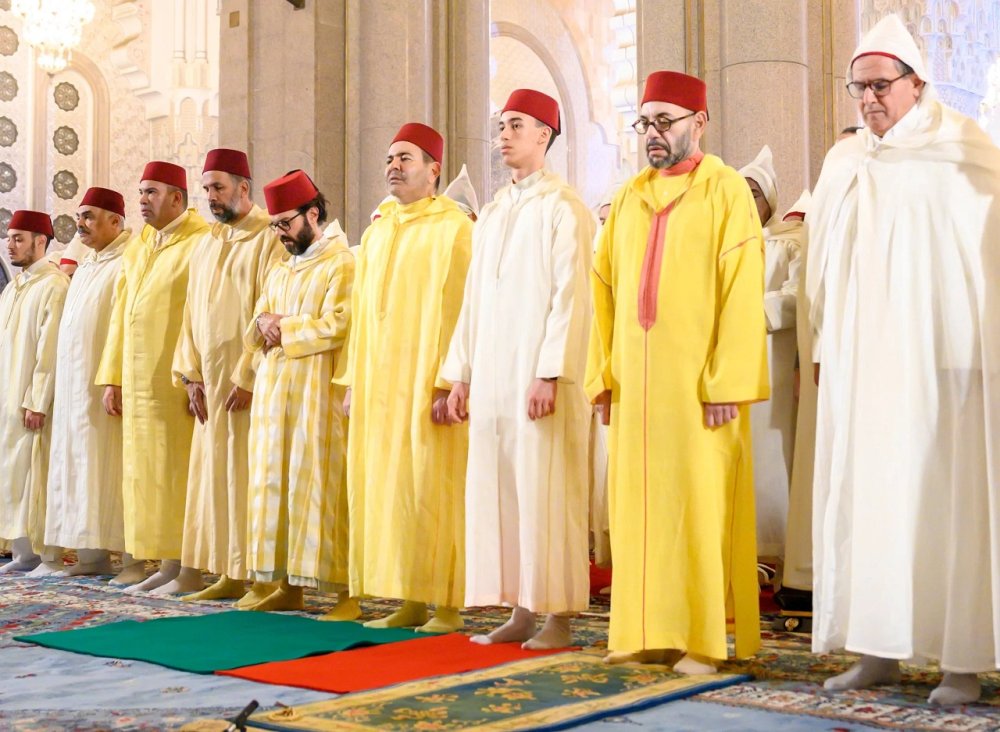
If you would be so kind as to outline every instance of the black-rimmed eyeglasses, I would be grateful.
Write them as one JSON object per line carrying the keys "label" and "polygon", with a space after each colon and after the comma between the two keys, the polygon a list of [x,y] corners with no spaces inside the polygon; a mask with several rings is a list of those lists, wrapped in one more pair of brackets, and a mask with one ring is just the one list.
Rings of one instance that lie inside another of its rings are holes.
{"label": "black-rimmed eyeglasses", "polygon": [[864,95],[866,89],[870,88],[876,97],[882,97],[887,95],[890,91],[893,84],[898,81],[912,74],[914,72],[907,72],[891,80],[881,79],[877,79],[870,82],[851,82],[846,85],[847,90],[850,96],[855,99],[861,99]]}
{"label": "black-rimmed eyeglasses", "polygon": [[273,230],[280,230],[286,233],[290,231],[292,221],[303,214],[301,211],[293,216],[286,219],[283,219],[270,222],[269,225]]}
{"label": "black-rimmed eyeglasses", "polygon": [[660,133],[665,133],[677,122],[695,116],[697,112],[692,113],[676,118],[671,118],[666,115],[659,115],[650,120],[642,116],[634,122],[632,126],[636,133],[641,135],[645,134],[651,126]]}

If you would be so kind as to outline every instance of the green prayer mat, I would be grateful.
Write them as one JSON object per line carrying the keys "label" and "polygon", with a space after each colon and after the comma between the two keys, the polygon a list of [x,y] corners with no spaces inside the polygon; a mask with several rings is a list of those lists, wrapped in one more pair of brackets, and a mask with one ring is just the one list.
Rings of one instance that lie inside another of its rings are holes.
{"label": "green prayer mat", "polygon": [[364,646],[378,645],[426,637],[408,629],[373,629],[354,622],[327,622],[296,615],[246,611],[232,611],[198,616],[162,618],[143,622],[125,621],[74,630],[18,636],[13,640],[87,655],[143,661],[183,671],[205,674],[268,662],[288,660]]}

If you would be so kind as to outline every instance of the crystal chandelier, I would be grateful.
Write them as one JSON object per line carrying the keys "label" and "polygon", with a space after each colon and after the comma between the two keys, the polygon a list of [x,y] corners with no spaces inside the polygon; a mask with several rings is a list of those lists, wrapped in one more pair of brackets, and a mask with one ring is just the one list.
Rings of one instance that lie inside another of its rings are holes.
{"label": "crystal chandelier", "polygon": [[25,40],[36,49],[38,66],[50,73],[55,73],[66,68],[71,51],[81,42],[82,27],[93,19],[95,12],[93,0],[11,0],[11,10],[24,21],[22,33]]}

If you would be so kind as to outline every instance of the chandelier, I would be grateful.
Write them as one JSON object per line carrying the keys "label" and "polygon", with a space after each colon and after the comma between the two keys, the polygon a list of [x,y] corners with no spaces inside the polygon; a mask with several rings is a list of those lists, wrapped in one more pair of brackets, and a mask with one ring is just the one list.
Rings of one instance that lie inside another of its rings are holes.
{"label": "chandelier", "polygon": [[66,68],[72,49],[80,44],[83,26],[93,19],[95,12],[93,0],[11,0],[11,10],[24,21],[22,33],[25,40],[36,49],[38,66],[50,73],[55,73]]}

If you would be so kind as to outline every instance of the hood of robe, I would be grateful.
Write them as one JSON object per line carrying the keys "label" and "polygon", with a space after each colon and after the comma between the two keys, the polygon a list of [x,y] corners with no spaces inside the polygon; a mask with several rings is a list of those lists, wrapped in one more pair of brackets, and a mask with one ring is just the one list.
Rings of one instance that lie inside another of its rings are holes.
{"label": "hood of robe", "polygon": [[468,215],[473,214],[479,216],[479,206],[478,199],[466,166],[464,163],[459,174],[446,188],[443,195],[454,201]]}
{"label": "hood of robe", "polygon": [[927,70],[925,62],[913,37],[897,14],[890,14],[880,20],[864,35],[852,56],[846,72],[848,82],[852,81],[852,69],[854,61],[865,55],[875,54],[891,56],[901,61],[913,69],[917,77],[924,81],[925,85],[921,95],[921,100],[936,96],[933,82]]}
{"label": "hood of robe", "polygon": [[767,222],[761,222],[765,228],[777,220],[778,213],[777,205],[778,197],[776,174],[774,168],[772,151],[768,145],[764,145],[754,160],[739,170],[741,176],[754,180],[760,187],[770,208],[771,215]]}

